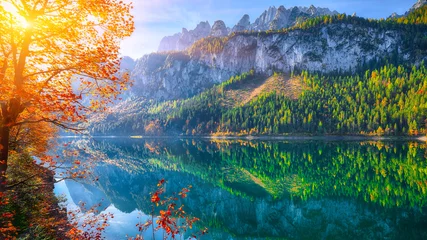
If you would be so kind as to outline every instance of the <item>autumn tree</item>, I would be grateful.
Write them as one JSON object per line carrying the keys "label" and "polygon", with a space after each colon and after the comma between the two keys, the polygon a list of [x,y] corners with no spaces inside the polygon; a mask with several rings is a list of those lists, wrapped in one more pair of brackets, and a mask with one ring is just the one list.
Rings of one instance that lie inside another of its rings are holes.
{"label": "autumn tree", "polygon": [[[16,128],[27,129],[29,124],[42,123],[49,123],[63,128],[76,129],[76,123],[84,121],[90,112],[102,109],[125,88],[129,78],[124,74],[119,74],[120,59],[119,54],[120,41],[131,34],[134,28],[133,19],[130,13],[131,5],[118,0],[3,0],[0,4],[0,149],[0,169],[1,177],[0,192],[4,192],[6,188],[6,172],[8,165],[8,157],[11,138],[11,133],[17,133]],[[89,104],[82,99],[90,99]]]}

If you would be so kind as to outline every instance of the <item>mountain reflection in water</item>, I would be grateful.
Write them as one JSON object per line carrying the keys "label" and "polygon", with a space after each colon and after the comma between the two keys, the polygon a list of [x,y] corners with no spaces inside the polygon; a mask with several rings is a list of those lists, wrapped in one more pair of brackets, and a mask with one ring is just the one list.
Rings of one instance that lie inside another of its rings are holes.
{"label": "mountain reflection in water", "polygon": [[137,216],[142,214],[145,218],[151,211],[150,192],[154,192],[157,181],[163,178],[167,180],[166,190],[170,194],[190,185],[194,186],[186,199],[179,199],[179,204],[184,204],[186,212],[201,219],[192,231],[197,232],[198,228],[209,227],[209,234],[201,239],[344,239],[427,239],[426,193],[427,183],[427,147],[425,143],[417,142],[393,141],[380,142],[372,141],[260,141],[181,139],[132,139],[119,138],[93,140],[81,139],[73,140],[69,146],[81,151],[80,157],[102,156],[93,169],[100,181],[83,183],[65,182],[57,186],[57,192],[66,191],[69,202],[76,204],[80,201],[95,204],[102,200],[104,208],[111,210],[120,220],[114,219],[106,233],[107,239],[126,239],[126,235],[136,234]]}

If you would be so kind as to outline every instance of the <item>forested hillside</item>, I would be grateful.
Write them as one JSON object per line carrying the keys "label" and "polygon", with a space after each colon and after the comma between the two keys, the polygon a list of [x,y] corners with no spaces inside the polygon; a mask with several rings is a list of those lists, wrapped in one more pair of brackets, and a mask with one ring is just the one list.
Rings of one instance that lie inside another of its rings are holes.
{"label": "forested hillside", "polygon": [[[311,74],[306,71],[297,76],[288,77],[275,73],[276,84],[283,84],[280,90],[275,86],[259,92],[249,101],[244,100],[267,82],[259,79],[267,77],[255,73],[254,71],[235,77],[196,96],[188,99],[162,102],[158,103],[141,100],[136,107],[139,111],[113,112],[105,122],[94,124],[91,130],[96,134],[124,135],[181,134],[187,135],[226,134],[272,134],[276,135],[301,133],[310,134],[358,134],[381,135],[417,135],[426,132],[427,98],[427,70],[424,63],[418,67],[397,66],[390,64],[378,69],[359,74],[334,75],[330,74]],[[245,97],[239,97],[243,93]]]}

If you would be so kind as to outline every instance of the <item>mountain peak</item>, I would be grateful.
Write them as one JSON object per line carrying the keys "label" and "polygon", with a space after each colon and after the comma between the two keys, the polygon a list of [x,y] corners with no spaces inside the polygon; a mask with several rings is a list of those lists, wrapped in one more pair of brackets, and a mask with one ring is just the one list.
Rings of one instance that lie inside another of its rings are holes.
{"label": "mountain peak", "polygon": [[293,26],[297,23],[298,19],[303,19],[327,15],[335,15],[339,12],[329,10],[328,8],[322,8],[312,5],[309,7],[290,7],[287,9],[282,5],[277,8],[276,6],[271,6],[266,10],[251,24],[249,14],[245,14],[232,29],[228,28],[223,21],[219,20],[214,23],[211,27],[208,21],[202,22],[199,23],[194,30],[183,29],[182,33],[177,34],[163,38],[158,49],[159,52],[174,51],[182,51],[187,49],[195,42],[200,39],[208,36],[221,37],[226,36],[231,32],[258,31],[277,30]]}
{"label": "mountain peak", "polygon": [[412,7],[409,11],[410,12],[411,12],[427,4],[427,0],[418,0]]}
{"label": "mountain peak", "polygon": [[226,26],[224,22],[221,20],[217,20],[212,27],[212,28],[209,35],[212,36],[216,37],[220,37],[227,36],[228,35],[228,31]]}
{"label": "mountain peak", "polygon": [[208,36],[211,30],[211,27],[208,21],[203,21],[196,25],[195,30],[189,30],[183,27],[181,33],[174,34],[173,36],[167,36],[162,39],[158,48],[158,52],[177,51],[181,51],[186,49],[192,45],[196,41],[204,37]]}
{"label": "mountain peak", "polygon": [[248,14],[245,14],[237,24],[233,27],[232,32],[241,32],[247,30],[249,30],[248,29],[250,25],[250,18]]}

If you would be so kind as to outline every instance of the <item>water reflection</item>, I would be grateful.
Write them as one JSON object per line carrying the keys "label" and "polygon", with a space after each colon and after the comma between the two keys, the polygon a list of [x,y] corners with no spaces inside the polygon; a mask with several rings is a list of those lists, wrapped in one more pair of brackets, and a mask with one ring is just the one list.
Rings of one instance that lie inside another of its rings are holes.
{"label": "water reflection", "polygon": [[[338,239],[346,238],[355,239],[401,238],[418,239],[427,238],[427,218],[425,214],[427,177],[426,144],[413,142],[388,142],[268,141],[217,141],[188,139],[180,140],[105,139],[101,140],[76,140],[72,145],[83,151],[83,156],[103,156],[93,171],[100,179],[94,186],[66,184],[73,201],[97,201],[102,198],[122,213],[128,213],[129,221],[135,217],[135,211],[150,212],[150,193],[160,178],[168,179],[167,192],[178,192],[181,188],[191,184],[193,188],[188,198],[182,200],[188,213],[201,219],[199,227],[207,226],[210,230],[208,237],[213,239],[244,238]],[[110,236],[112,240],[119,235]]]}

